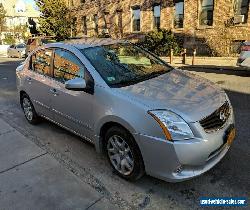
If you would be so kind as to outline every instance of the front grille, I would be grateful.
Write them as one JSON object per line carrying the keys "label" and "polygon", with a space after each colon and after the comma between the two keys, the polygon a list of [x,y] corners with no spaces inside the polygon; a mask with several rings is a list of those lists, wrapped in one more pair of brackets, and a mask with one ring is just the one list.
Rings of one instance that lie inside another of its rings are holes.
{"label": "front grille", "polygon": [[229,117],[230,115],[230,107],[228,102],[226,101],[220,108],[215,111],[210,115],[199,121],[201,125],[204,129],[207,132],[219,129],[223,126]]}

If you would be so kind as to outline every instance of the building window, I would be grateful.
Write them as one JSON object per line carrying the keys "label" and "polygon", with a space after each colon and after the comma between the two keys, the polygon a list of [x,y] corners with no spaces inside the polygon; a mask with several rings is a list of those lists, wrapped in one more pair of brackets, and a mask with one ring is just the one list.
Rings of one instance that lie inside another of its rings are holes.
{"label": "building window", "polygon": [[175,10],[174,25],[175,28],[183,28],[184,12],[184,0],[175,0],[174,2],[175,6]]}
{"label": "building window", "polygon": [[83,16],[82,18],[83,32],[84,35],[87,35],[87,20],[86,16]]}
{"label": "building window", "polygon": [[153,8],[153,19],[154,17],[153,22],[153,27],[159,29],[160,27],[160,21],[161,9],[160,5],[154,5]]}
{"label": "building window", "polygon": [[140,17],[141,19],[140,14],[140,9],[137,5],[137,7],[133,7],[132,10],[132,31],[135,32],[140,31]]}
{"label": "building window", "polygon": [[249,0],[235,0],[234,3],[234,11],[235,15],[243,15],[244,17],[242,22],[245,23],[247,22],[248,14],[249,4]]}
{"label": "building window", "polygon": [[104,11],[103,13],[104,17],[103,15],[104,19],[104,22],[102,34],[107,34],[107,36],[109,32],[108,28],[109,30],[109,25],[110,19],[109,21],[110,15],[111,14],[107,11]]}
{"label": "building window", "polygon": [[212,0],[201,0],[201,4],[200,4],[201,6],[199,19],[200,25],[212,26],[213,24],[213,15],[214,5],[214,1]]}
{"label": "building window", "polygon": [[77,32],[77,17],[74,17],[72,21],[72,23],[71,28],[72,32],[71,36],[76,36]]}
{"label": "building window", "polygon": [[93,18],[94,24],[94,29],[97,36],[98,34],[98,15],[96,14],[93,16],[94,20]]}
{"label": "building window", "polygon": [[117,24],[120,35],[124,34],[123,33],[123,28],[122,15],[122,11],[121,10],[117,10]]}

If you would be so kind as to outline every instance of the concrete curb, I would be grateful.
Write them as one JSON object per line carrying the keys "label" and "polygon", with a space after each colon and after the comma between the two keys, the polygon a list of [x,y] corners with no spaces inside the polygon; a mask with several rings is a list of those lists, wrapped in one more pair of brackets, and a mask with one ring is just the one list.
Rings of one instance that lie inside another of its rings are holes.
{"label": "concrete curb", "polygon": [[241,67],[225,66],[219,66],[203,65],[185,65],[181,66],[176,66],[177,68],[182,69],[205,69],[220,70],[227,70],[242,71],[250,71],[250,67],[249,69],[247,68]]}

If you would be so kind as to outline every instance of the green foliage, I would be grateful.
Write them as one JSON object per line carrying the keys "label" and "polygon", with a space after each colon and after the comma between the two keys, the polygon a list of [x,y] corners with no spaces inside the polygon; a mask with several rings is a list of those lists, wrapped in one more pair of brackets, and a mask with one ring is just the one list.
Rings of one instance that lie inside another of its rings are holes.
{"label": "green foliage", "polygon": [[72,18],[70,18],[70,14],[67,6],[66,5],[64,0],[36,0],[36,3],[41,13],[41,17],[39,18],[39,22],[40,26],[39,29],[41,33],[46,35],[49,36],[55,36],[57,40],[62,40],[68,38],[70,35],[71,26],[72,22]]}
{"label": "green foliage", "polygon": [[13,36],[14,35],[8,34],[6,34],[5,37],[5,39],[3,39],[4,44],[11,45],[15,44],[15,40]]}
{"label": "green foliage", "polygon": [[181,45],[181,40],[177,40],[179,39],[170,31],[163,29],[159,29],[150,32],[145,35],[145,38],[138,43],[141,46],[156,54],[160,56],[166,56],[170,54],[170,50],[173,49],[175,55],[179,54],[181,52],[181,48],[182,44]]}

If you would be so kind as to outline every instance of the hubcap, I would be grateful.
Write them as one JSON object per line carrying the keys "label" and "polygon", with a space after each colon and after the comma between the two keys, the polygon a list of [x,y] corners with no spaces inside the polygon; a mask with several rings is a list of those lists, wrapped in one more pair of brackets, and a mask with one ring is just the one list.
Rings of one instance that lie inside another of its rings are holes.
{"label": "hubcap", "polygon": [[27,119],[30,121],[33,119],[33,112],[31,104],[29,100],[30,99],[24,98],[23,101],[23,105],[22,103],[23,107],[24,113]]}
{"label": "hubcap", "polygon": [[112,164],[117,171],[124,175],[128,175],[133,171],[134,165],[134,161],[132,153],[129,146],[123,138],[119,136],[115,135],[108,139],[107,147],[108,153],[109,158]]}

